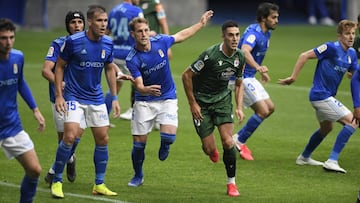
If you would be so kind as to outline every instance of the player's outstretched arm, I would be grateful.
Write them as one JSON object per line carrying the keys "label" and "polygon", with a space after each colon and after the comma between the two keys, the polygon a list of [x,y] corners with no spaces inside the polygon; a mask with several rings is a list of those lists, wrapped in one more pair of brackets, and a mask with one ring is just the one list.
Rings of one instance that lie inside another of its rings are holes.
{"label": "player's outstretched arm", "polygon": [[309,58],[310,59],[317,58],[317,57],[313,49],[309,50],[300,54],[295,64],[292,75],[286,78],[278,80],[278,84],[285,85],[289,85],[296,81],[297,78],[301,70]]}
{"label": "player's outstretched arm", "polygon": [[201,17],[199,22],[191,26],[180,31],[173,35],[173,36],[175,39],[175,43],[179,43],[191,37],[192,36],[207,24],[208,21],[210,20],[214,13],[212,10],[208,10],[210,11],[206,11]]}

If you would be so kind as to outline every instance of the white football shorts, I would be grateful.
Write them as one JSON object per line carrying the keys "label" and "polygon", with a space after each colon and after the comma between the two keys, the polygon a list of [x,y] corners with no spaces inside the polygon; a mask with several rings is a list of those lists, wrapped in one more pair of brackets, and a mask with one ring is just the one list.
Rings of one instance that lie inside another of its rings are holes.
{"label": "white football shorts", "polygon": [[[53,103],[51,103],[52,110],[54,123],[55,125],[55,129],[56,127],[57,132],[64,132],[64,119],[65,121],[64,115],[56,111],[55,104]],[[85,119],[83,119],[80,124],[80,128],[85,129],[86,127]]]}
{"label": "white football shorts", "polygon": [[317,101],[311,101],[311,103],[316,112],[316,115],[319,122],[326,121],[324,120],[334,122],[349,114],[351,114],[351,111],[344,105],[339,101],[333,97],[326,98],[328,99]]}
{"label": "white football shorts", "polygon": [[14,136],[10,137],[0,140],[0,146],[3,150],[5,154],[8,159],[12,159],[34,148],[34,145],[28,134],[23,130]]}
{"label": "white football shorts", "polygon": [[152,129],[155,123],[155,122],[164,125],[172,125],[178,127],[178,99],[167,99],[169,100],[150,101],[152,102],[142,101],[135,101],[133,108],[133,117],[131,122],[132,128],[132,135],[145,135],[149,133]]}
{"label": "white football shorts", "polygon": [[268,99],[270,98],[269,95],[260,82],[255,78],[244,78],[242,81],[244,89],[243,104],[246,108],[248,108],[255,103],[262,100]]}
{"label": "white football shorts", "polygon": [[97,105],[90,105],[80,104],[79,102],[75,101],[67,101],[68,109],[68,110],[65,114],[65,122],[73,122],[78,123],[80,124],[84,122],[85,123],[87,127],[100,127],[109,126],[110,122],[109,121],[108,113],[105,104]]}

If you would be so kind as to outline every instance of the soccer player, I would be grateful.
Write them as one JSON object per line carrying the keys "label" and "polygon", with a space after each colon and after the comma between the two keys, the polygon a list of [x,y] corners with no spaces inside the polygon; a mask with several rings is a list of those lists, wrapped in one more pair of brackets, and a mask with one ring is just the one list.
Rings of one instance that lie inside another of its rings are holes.
{"label": "soccer player", "polygon": [[235,88],[236,115],[240,122],[245,118],[242,109],[243,90],[242,83],[242,78],[245,62],[245,57],[243,52],[237,48],[239,42],[240,36],[238,24],[233,21],[226,21],[222,26],[222,34],[223,42],[212,46],[202,53],[197,60],[186,69],[182,75],[183,86],[186,94],[192,115],[195,128],[201,140],[203,152],[210,157],[211,161],[218,162],[219,157],[219,153],[216,146],[214,132],[215,126],[217,127],[221,138],[223,150],[223,160],[228,178],[227,189],[228,196],[239,196],[240,194],[237,189],[235,181],[236,169],[236,149],[232,138],[233,126],[232,101],[232,92],[228,87],[228,83],[231,76],[236,77]]}
{"label": "soccer player", "polygon": [[[134,39],[130,34],[129,23],[133,18],[138,17],[144,17],[142,10],[138,7],[139,3],[139,0],[124,0],[124,2],[114,7],[111,11],[109,15],[109,22],[107,28],[107,34],[111,34],[113,38],[114,46],[114,61],[119,67],[121,72],[126,74],[130,74],[128,68],[127,70],[125,59],[130,50],[135,43]],[[109,114],[111,111],[111,106],[112,102],[110,90],[105,95],[105,103],[107,107]],[[132,108],[131,108],[122,114],[121,113],[119,117],[130,121],[132,114]],[[117,80],[117,92],[118,94],[123,84],[123,80]],[[134,99],[134,88],[132,84],[131,89],[131,106],[133,105]]]}
{"label": "soccer player", "polygon": [[355,40],[353,46],[353,47],[355,50],[357,54],[357,57],[360,58],[360,13],[357,18],[357,27],[359,32],[357,36],[356,35]]}
{"label": "soccer player", "polygon": [[169,30],[165,10],[160,0],[140,0],[140,6],[143,11],[144,15],[148,22],[151,30],[158,34],[169,34]]}
{"label": "soccer player", "polygon": [[257,23],[249,25],[244,32],[239,43],[239,48],[245,53],[246,61],[246,66],[245,66],[243,83],[244,89],[244,98],[243,102],[245,107],[250,107],[255,112],[248,120],[246,124],[233,136],[236,146],[239,151],[241,157],[246,160],[252,160],[254,159],[250,150],[246,144],[247,141],[264,120],[270,116],[274,112],[275,108],[274,104],[265,89],[255,76],[258,71],[261,76],[261,83],[267,83],[270,79],[268,72],[268,67],[262,64],[264,58],[268,48],[272,31],[276,29],[278,23],[279,13],[279,7],[275,4],[265,2],[260,4],[257,9],[256,16]]}
{"label": "soccer player", "polygon": [[[346,173],[346,171],[338,165],[338,157],[358,125],[356,123],[350,110],[337,99],[335,97],[339,86],[345,73],[355,71],[358,67],[358,61],[355,50],[352,47],[354,41],[356,26],[355,22],[347,20],[343,20],[338,23],[337,32],[338,40],[334,42],[327,42],[313,49],[311,49],[300,54],[295,64],[292,75],[284,79],[279,79],[279,84],[285,85],[289,85],[295,82],[301,70],[307,61],[311,59],[318,59],[314,75],[313,84],[309,94],[309,99],[316,113],[320,128],[313,133],[303,151],[296,159],[296,164],[301,165],[322,165],[325,170]],[[312,159],[310,156],[332,129],[335,121],[343,125],[342,129],[339,133],[329,157],[325,163]]]}
{"label": "soccer player", "polygon": [[[52,106],[53,118],[57,132],[58,136],[58,142],[62,141],[64,130],[64,118],[62,114],[58,113],[55,109],[55,93],[54,89],[55,75],[55,66],[60,49],[68,36],[63,36],[53,40],[48,50],[42,69],[42,75],[45,79],[49,81],[49,93],[51,105]],[[77,32],[83,31],[85,27],[85,18],[82,12],[77,10],[67,12],[65,19],[65,23],[66,29],[69,35],[71,35]],[[80,140],[80,137],[76,137],[74,143],[69,160],[67,162],[67,178],[70,182],[74,182],[76,177],[76,173],[75,166],[76,163],[75,150]],[[52,166],[45,177],[45,181],[51,185],[54,174],[54,162]],[[80,126],[80,134],[82,134],[87,125],[83,121]]]}
{"label": "soccer player", "polygon": [[24,56],[22,52],[13,48],[15,40],[15,34],[16,28],[13,22],[8,19],[2,18],[0,20],[0,68],[1,72],[0,77],[0,100],[1,104],[0,113],[0,146],[4,151],[8,159],[16,158],[17,160],[23,168],[25,173],[20,188],[20,203],[32,202],[35,195],[39,177],[42,169],[39,162],[37,155],[34,149],[34,145],[28,134],[23,129],[18,110],[17,97],[18,92],[33,112],[35,118],[39,124],[38,131],[43,131],[45,127],[45,120],[36,104],[29,87],[24,78]]}
{"label": "soccer player", "polygon": [[[161,0],[140,0],[140,6],[144,14],[144,16],[147,20],[149,24],[149,26],[151,30],[151,35],[155,36],[157,34],[163,34],[170,35],[166,16],[165,10],[163,6],[160,1]],[[127,120],[131,120],[132,116],[132,108],[130,108],[125,112],[121,114],[120,113],[120,118]],[[156,122],[154,126],[155,130],[159,130],[160,128],[159,123]],[[170,47],[167,52],[168,54],[169,59],[171,59],[172,53]],[[134,92],[131,92],[131,96],[133,99],[134,95]],[[134,101],[132,98],[132,106]],[[134,90],[133,88],[132,91]]]}
{"label": "soccer player", "polygon": [[[88,30],[74,34],[67,38],[62,48],[56,63],[55,72],[55,108],[57,112],[64,114],[64,132],[63,139],[59,144],[56,154],[55,169],[55,173],[51,187],[51,193],[54,198],[63,198],[64,194],[62,188],[62,175],[65,164],[70,156],[76,138],[81,135],[80,124],[85,119],[86,126],[90,127],[95,141],[94,157],[93,159],[95,167],[95,183],[93,187],[92,193],[113,196],[118,194],[110,190],[105,186],[104,181],[108,159],[108,138],[109,119],[105,104],[101,84],[102,72],[104,68],[106,72],[106,77],[112,96],[113,117],[118,117],[120,109],[116,92],[116,79],[115,75],[116,65],[113,61],[113,43],[111,38],[105,35],[108,17],[104,7],[97,5],[90,5],[87,14]],[[118,79],[131,79],[131,77],[126,75],[120,75]],[[63,87],[63,81],[65,81],[65,87]]]}
{"label": "soccer player", "polygon": [[146,18],[134,18],[130,23],[131,34],[135,40],[135,46],[130,52],[126,59],[126,64],[130,71],[135,81],[134,83],[136,88],[133,114],[133,118],[131,122],[133,139],[132,159],[133,167],[135,174],[128,184],[128,186],[135,187],[140,186],[144,180],[144,176],[142,168],[145,157],[145,149],[148,135],[156,120],[160,125],[160,134],[161,140],[158,157],[162,162],[168,157],[170,146],[175,141],[178,122],[176,86],[171,74],[167,51],[174,43],[179,43],[187,39],[192,36],[203,27],[213,15],[213,11],[207,11],[202,16],[199,22],[172,35],[157,35],[154,37],[150,37],[150,29]]}
{"label": "soccer player", "polygon": [[[360,90],[359,92],[360,84],[360,78],[359,71],[355,71],[354,75],[351,80],[351,89],[354,106],[354,117],[359,124],[360,121]],[[354,41],[353,47],[355,50],[357,54],[358,58],[360,58],[360,13],[357,18],[357,27],[359,32]],[[360,202],[360,198],[358,201]]]}

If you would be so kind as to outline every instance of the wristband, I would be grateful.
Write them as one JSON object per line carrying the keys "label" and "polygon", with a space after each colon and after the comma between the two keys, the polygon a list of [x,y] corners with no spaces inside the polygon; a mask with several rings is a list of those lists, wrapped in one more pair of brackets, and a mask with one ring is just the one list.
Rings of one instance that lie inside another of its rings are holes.
{"label": "wristband", "polygon": [[118,100],[118,96],[116,95],[114,96],[112,96],[112,101]]}

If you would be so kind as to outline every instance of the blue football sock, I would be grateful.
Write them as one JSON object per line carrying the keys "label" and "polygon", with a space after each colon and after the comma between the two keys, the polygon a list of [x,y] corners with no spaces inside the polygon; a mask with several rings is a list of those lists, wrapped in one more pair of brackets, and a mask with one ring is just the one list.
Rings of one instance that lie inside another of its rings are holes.
{"label": "blue football sock", "polygon": [[96,176],[95,179],[95,183],[96,185],[104,183],[104,179],[107,165],[108,159],[108,146],[102,146],[96,145],[95,147],[94,154],[94,158],[95,172]]}
{"label": "blue football sock", "polygon": [[137,142],[133,142],[133,147],[131,156],[132,158],[133,167],[135,174],[136,177],[143,177],[143,175],[142,166],[145,158],[145,154],[144,152],[146,144],[147,143]]}
{"label": "blue football sock", "polygon": [[104,101],[105,99],[105,103],[107,110],[108,113],[109,115],[112,109],[112,96],[109,90],[106,92],[105,98]]}
{"label": "blue football sock", "polygon": [[339,133],[336,140],[331,153],[329,159],[334,160],[338,160],[339,155],[342,150],[345,146],[351,136],[355,131],[355,130],[352,126],[348,125],[345,125]]}
{"label": "blue football sock", "polygon": [[26,175],[23,178],[21,185],[20,191],[21,193],[20,199],[20,203],[30,203],[32,202],[34,197],[36,193],[36,189],[38,184],[38,178],[34,179]]}
{"label": "blue football sock", "polygon": [[160,131],[161,143],[162,144],[170,144],[174,143],[174,142],[176,138],[176,134],[172,134],[161,132]]}
{"label": "blue football sock", "polygon": [[[71,151],[70,157],[74,154],[77,146],[80,141],[80,138],[76,138],[72,148]],[[51,169],[54,171],[55,171],[55,161],[52,165]]]}
{"label": "blue football sock", "polygon": [[55,168],[55,175],[53,181],[54,182],[62,182],[62,174],[66,163],[71,153],[71,151],[72,145],[66,145],[62,140],[58,146],[57,152],[56,154],[55,165],[54,170]]}
{"label": "blue football sock", "polygon": [[264,120],[256,114],[253,114],[249,119],[245,125],[238,133],[238,141],[242,143],[246,143],[247,139],[249,138],[262,122]]}
{"label": "blue football sock", "polygon": [[305,158],[309,158],[311,154],[323,140],[325,138],[320,134],[319,130],[318,130],[313,133],[313,134],[310,138],[308,143],[305,148],[303,152],[302,151],[302,156]]}
{"label": "blue football sock", "polygon": [[69,160],[74,153],[75,153],[77,145],[79,144],[80,140],[80,138],[76,138],[74,142],[73,146],[71,150],[71,154],[69,158]]}
{"label": "blue football sock", "polygon": [[172,134],[168,133],[160,132],[161,141],[158,155],[159,159],[159,160],[164,161],[168,157],[170,148],[170,145],[173,144],[176,138],[176,134]]}

